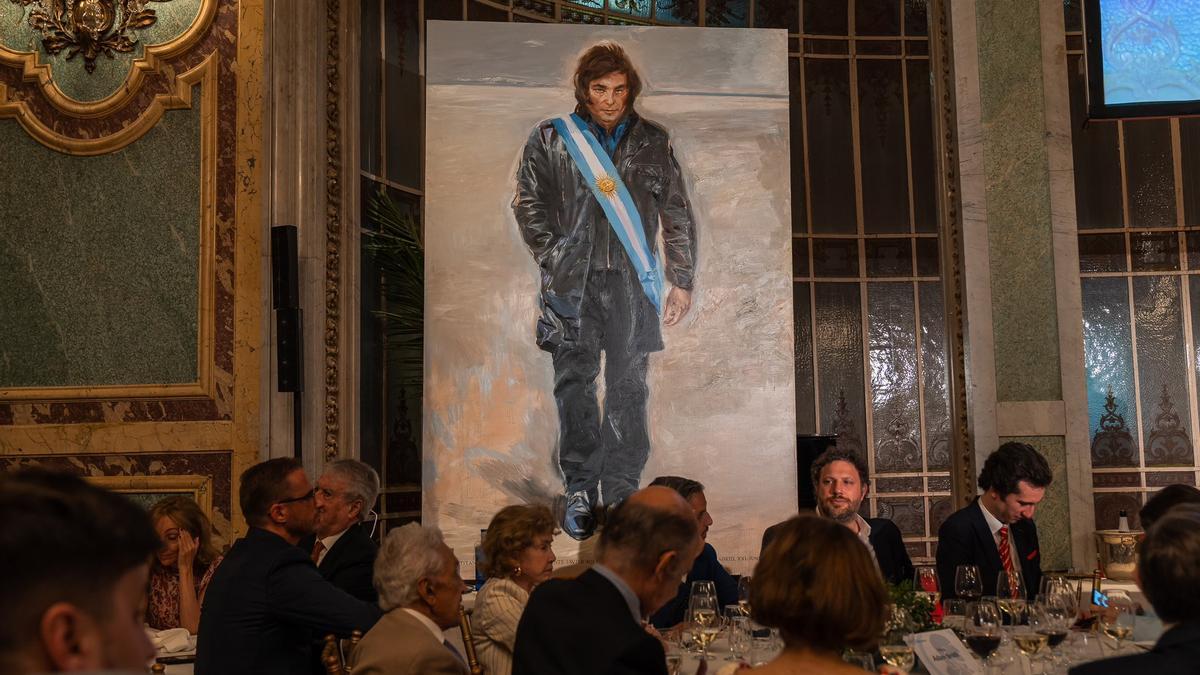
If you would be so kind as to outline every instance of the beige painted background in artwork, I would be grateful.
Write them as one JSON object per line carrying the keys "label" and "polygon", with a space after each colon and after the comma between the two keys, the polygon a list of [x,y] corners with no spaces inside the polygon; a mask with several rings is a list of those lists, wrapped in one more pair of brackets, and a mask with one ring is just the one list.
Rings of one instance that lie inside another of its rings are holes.
{"label": "beige painted background in artwork", "polygon": [[[661,474],[684,475],[704,482],[714,524],[707,538],[734,572],[749,572],[757,556],[762,530],[796,511],[796,490],[786,34],[781,31],[430,22],[427,45],[426,248],[426,368],[424,438],[424,522],[441,528],[463,564],[464,577],[473,573],[473,548],[492,515],[505,504],[551,500],[563,490],[556,459],[557,424],[550,357],[534,345],[538,272],[520,237],[510,208],[517,157],[534,124],[574,108],[570,79],[578,53],[603,38],[621,43],[647,83],[636,105],[641,115],[666,127],[687,182],[699,232],[699,261],[692,309],[680,325],[663,329],[666,350],[650,355],[648,415],[652,447],[642,484]],[[554,545],[561,564],[589,558],[591,548],[560,535]]]}

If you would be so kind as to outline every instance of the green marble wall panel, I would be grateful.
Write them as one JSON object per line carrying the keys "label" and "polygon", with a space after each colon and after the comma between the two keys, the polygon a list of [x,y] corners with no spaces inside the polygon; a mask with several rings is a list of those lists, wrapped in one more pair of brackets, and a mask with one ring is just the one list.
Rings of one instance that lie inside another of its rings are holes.
{"label": "green marble wall panel", "polygon": [[203,0],[172,0],[150,3],[147,8],[155,11],[158,20],[146,29],[132,31],[138,42],[130,53],[115,53],[112,58],[102,56],[96,59],[94,73],[86,73],[82,56],[67,59],[69,48],[55,55],[49,54],[41,48],[41,33],[29,27],[28,15],[34,6],[25,7],[9,0],[2,0],[0,4],[0,45],[19,52],[38,52],[39,63],[50,64],[55,82],[64,94],[78,101],[87,102],[102,100],[117,91],[128,77],[133,61],[143,56],[145,46],[165,43],[185,32],[197,20]]}
{"label": "green marble wall panel", "polygon": [[192,109],[167,112],[148,134],[120,151],[96,157],[73,157],[53,151],[33,140],[14,119],[0,120],[0,255],[0,387],[82,386],[197,382],[200,185],[200,89],[195,87]]}
{"label": "green marble wall panel", "polygon": [[1039,0],[977,0],[978,61],[983,130],[991,290],[995,351],[997,401],[1062,400],[1050,204],[1049,176],[1046,152]]}
{"label": "green marble wall panel", "polygon": [[1041,452],[1049,464],[1054,478],[1035,514],[1035,521],[1037,525],[1043,570],[1064,570],[1072,567],[1068,481],[1065,438],[1060,436],[1037,436],[1033,437],[1003,437],[999,439],[1000,443],[1015,441],[1029,444]]}

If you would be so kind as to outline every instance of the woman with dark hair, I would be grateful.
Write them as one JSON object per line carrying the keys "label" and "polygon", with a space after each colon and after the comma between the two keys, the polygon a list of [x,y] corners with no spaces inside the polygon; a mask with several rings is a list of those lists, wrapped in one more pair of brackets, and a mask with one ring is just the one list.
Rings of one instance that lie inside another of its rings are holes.
{"label": "woman with dark hair", "polygon": [[850,530],[831,520],[810,515],[801,515],[781,524],[755,568],[750,600],[754,621],[779,629],[785,647],[775,660],[753,671],[768,674],[817,673],[861,675],[862,670],[841,660],[844,649],[872,650],[883,632],[888,595],[870,553]]}
{"label": "woman with dark hair", "polygon": [[159,630],[182,627],[194,634],[198,631],[201,604],[208,585],[222,558],[212,539],[212,528],[210,522],[195,502],[187,497],[175,496],[158,501],[150,509],[151,518],[162,545],[151,564],[146,620],[150,627]]}
{"label": "woman with dark hair", "polygon": [[482,570],[489,577],[481,589],[474,605],[472,623],[477,656],[489,675],[510,675],[517,627],[530,593],[536,585],[550,578],[556,558],[551,547],[555,531],[555,520],[549,508],[542,505],[515,505],[503,508],[494,516],[487,530],[482,546],[486,560]]}

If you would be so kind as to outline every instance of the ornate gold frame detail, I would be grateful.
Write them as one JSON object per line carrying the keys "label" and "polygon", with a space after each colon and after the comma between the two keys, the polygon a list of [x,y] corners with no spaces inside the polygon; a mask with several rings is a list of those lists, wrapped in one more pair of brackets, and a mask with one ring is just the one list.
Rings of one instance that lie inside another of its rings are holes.
{"label": "ornate gold frame detail", "polygon": [[950,375],[950,412],[953,423],[950,441],[952,499],[956,505],[963,505],[975,495],[974,447],[968,414],[965,337],[966,320],[964,299],[963,252],[963,229],[956,119],[955,84],[950,26],[950,0],[930,0],[928,6],[930,20],[930,54],[935,110],[935,146],[940,165],[937,173],[939,230],[942,234],[941,262],[944,271],[945,299]]}
{"label": "ornate gold frame detail", "polygon": [[193,499],[210,519],[212,518],[212,480],[209,476],[187,475],[157,475],[149,476],[141,475],[139,476],[85,476],[86,480],[98,486],[120,493],[163,493],[164,497],[174,494],[185,495]]}
{"label": "ornate gold frame detail", "polygon": [[[38,52],[15,52],[0,45],[0,63],[21,68],[23,80],[38,82],[40,91],[56,109],[67,115],[82,119],[100,118],[120,110],[139,92],[147,73],[160,73],[169,78],[170,72],[165,61],[180,54],[193,46],[207,31],[218,8],[219,0],[201,0],[201,7],[193,24],[181,35],[163,44],[145,47],[143,56],[133,61],[128,78],[116,92],[99,101],[82,102],[65,95],[56,84],[50,64],[38,63]],[[173,93],[157,96],[137,120],[111,135],[95,139],[77,139],[60,134],[34,115],[25,100],[10,100],[6,85],[0,84],[0,118],[13,117],[35,138],[46,146],[68,154],[89,156],[112,152],[131,143],[154,126],[166,110],[190,107],[191,82],[186,80],[194,70],[177,76]]]}
{"label": "ornate gold frame detail", "polygon": [[342,160],[340,105],[340,54],[341,0],[326,0],[326,86],[326,226],[324,362],[324,425],[323,456],[327,462],[339,457],[340,409],[339,402],[340,386],[339,373],[341,256]]}
{"label": "ornate gold frame detail", "polygon": [[[215,271],[217,215],[216,203],[217,121],[218,100],[217,87],[218,56],[215,52],[194,68],[177,77],[177,98],[187,103],[180,107],[190,107],[193,87],[199,85],[201,89],[200,106],[201,161],[200,172],[200,217],[198,334],[197,355],[198,379],[196,383],[178,384],[107,385],[82,387],[49,387],[0,389],[0,401],[30,400],[39,402],[84,399],[145,398],[212,398],[215,393]],[[76,151],[71,154],[99,154],[108,150],[91,152],[92,144],[110,143],[116,136],[105,139],[89,140],[65,139]],[[157,118],[149,119],[156,105],[152,105],[134,125],[126,127],[122,134],[143,123],[152,128]],[[0,104],[0,117],[6,109]],[[56,146],[38,138],[51,148]]]}

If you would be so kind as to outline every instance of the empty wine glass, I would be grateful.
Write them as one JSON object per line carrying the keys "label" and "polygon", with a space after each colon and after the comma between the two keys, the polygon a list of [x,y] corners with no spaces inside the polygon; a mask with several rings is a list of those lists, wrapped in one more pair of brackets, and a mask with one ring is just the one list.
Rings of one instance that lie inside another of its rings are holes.
{"label": "empty wine glass", "polygon": [[983,591],[981,578],[979,568],[974,565],[960,565],[956,568],[955,579],[955,593],[957,597],[970,601],[977,600],[982,596]]}

